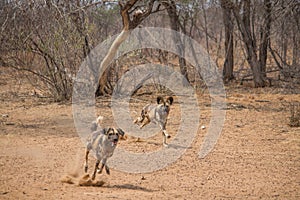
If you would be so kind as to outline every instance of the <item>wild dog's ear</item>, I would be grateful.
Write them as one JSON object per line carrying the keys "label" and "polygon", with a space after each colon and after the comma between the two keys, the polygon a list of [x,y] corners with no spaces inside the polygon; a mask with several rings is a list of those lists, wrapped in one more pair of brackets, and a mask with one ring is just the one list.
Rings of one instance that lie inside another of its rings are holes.
{"label": "wild dog's ear", "polygon": [[173,96],[172,98],[171,96],[167,98],[166,102],[168,102],[171,106],[173,102]]}
{"label": "wild dog's ear", "polygon": [[103,132],[106,136],[112,129],[113,128],[104,128],[103,131]]}
{"label": "wild dog's ear", "polygon": [[163,103],[164,101],[164,99],[160,96],[158,96],[157,99],[157,104]]}
{"label": "wild dog's ear", "polygon": [[117,128],[118,134],[122,136],[126,135],[125,134],[125,133],[121,128]]}

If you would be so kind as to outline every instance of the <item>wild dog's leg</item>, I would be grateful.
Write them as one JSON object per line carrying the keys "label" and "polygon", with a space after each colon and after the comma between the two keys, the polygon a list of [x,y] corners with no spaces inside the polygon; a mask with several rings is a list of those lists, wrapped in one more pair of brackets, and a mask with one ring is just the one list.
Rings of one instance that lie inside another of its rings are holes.
{"label": "wild dog's leg", "polygon": [[140,117],[138,117],[135,121],[134,119],[134,123],[141,123],[145,118],[145,111],[146,110],[142,109]]}
{"label": "wild dog's leg", "polygon": [[101,174],[103,170],[104,164],[102,162],[100,168],[99,167],[97,171],[99,175],[100,174]]}
{"label": "wild dog's leg", "polygon": [[163,133],[167,138],[168,138],[172,137],[167,133],[166,128],[167,120],[164,121],[166,122],[164,122],[162,127]]}
{"label": "wild dog's leg", "polygon": [[164,146],[168,146],[167,139],[168,135],[169,136],[166,131],[167,130],[162,130],[163,140],[163,144]]}
{"label": "wild dog's leg", "polygon": [[143,123],[140,127],[141,130],[145,125],[146,125],[150,123],[150,120],[148,116],[145,116]]}
{"label": "wild dog's leg", "polygon": [[107,174],[110,175],[110,170],[108,166],[106,165],[105,164],[105,169]]}
{"label": "wild dog's leg", "polygon": [[98,161],[97,159],[95,166],[94,172],[92,176],[92,180],[94,180],[95,179],[97,170],[100,163],[99,159]]}
{"label": "wild dog's leg", "polygon": [[91,141],[93,140],[89,139],[86,144],[85,155],[85,160],[84,169],[85,173],[87,173],[88,167],[88,159],[89,153],[92,148],[92,142]]}
{"label": "wild dog's leg", "polygon": [[141,112],[140,117],[138,117],[135,121],[134,119],[134,123],[142,123],[145,119],[147,117],[147,113],[149,109],[150,104],[148,104],[144,107],[143,108]]}
{"label": "wild dog's leg", "polygon": [[168,138],[172,137],[167,133],[166,128],[166,121],[165,123],[161,122],[159,122],[159,125],[162,131],[163,137],[163,144],[164,146],[168,146],[167,142],[167,138]]}
{"label": "wild dog's leg", "polygon": [[168,146],[168,143],[166,142],[167,140],[167,138],[171,138],[171,136],[166,132],[168,131],[164,130],[162,131],[163,135],[163,144],[164,146]]}
{"label": "wild dog's leg", "polygon": [[145,119],[141,116],[139,117],[135,120],[134,120],[133,124],[134,123],[137,124],[135,123],[140,123]]}
{"label": "wild dog's leg", "polygon": [[85,160],[84,169],[85,173],[87,173],[88,167],[88,159],[89,151],[91,151],[87,148],[86,147],[85,156]]}
{"label": "wild dog's leg", "polygon": [[[143,123],[140,125],[140,129],[141,129],[150,122],[149,118],[145,115],[145,110],[143,109],[141,113],[141,116],[134,121],[134,123]],[[136,141],[137,142],[141,141],[140,140],[139,136]]]}
{"label": "wild dog's leg", "polygon": [[[106,160],[108,159],[102,159],[101,161],[101,165],[99,169],[98,168],[98,173],[101,174],[103,170],[103,169],[105,165],[105,169],[107,174],[109,174],[109,172],[107,173],[107,168],[108,168],[106,165]],[[109,171],[109,168],[108,170]]]}
{"label": "wild dog's leg", "polygon": [[105,170],[108,175],[110,175],[110,171],[109,167],[105,164],[101,163],[101,165],[99,169],[98,168],[98,173],[101,174],[103,170],[104,166],[105,168]]}
{"label": "wild dog's leg", "polygon": [[171,138],[171,136],[167,133],[166,128],[167,120],[166,120],[163,126],[163,131],[165,135],[167,138]]}

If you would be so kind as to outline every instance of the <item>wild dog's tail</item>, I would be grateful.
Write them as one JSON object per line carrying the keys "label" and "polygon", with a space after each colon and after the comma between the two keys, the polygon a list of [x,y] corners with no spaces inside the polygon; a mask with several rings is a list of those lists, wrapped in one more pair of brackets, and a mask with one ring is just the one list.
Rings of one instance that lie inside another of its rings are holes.
{"label": "wild dog's tail", "polygon": [[98,126],[100,126],[101,121],[102,123],[103,117],[104,116],[99,116],[96,120],[92,122],[91,129],[92,132],[96,131]]}

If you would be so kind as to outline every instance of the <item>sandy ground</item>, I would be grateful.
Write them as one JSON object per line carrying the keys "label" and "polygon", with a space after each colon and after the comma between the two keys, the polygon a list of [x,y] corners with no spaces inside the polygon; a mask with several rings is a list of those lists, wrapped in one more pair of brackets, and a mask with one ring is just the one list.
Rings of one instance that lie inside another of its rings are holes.
{"label": "sandy ground", "polygon": [[[201,123],[207,129],[199,129],[197,136],[181,158],[165,168],[151,173],[137,173],[133,174],[111,169],[111,175],[102,174],[97,176],[97,180],[104,181],[104,185],[97,187],[79,186],[77,182],[83,174],[84,146],[75,130],[73,120],[71,103],[54,103],[49,100],[32,95],[32,89],[23,82],[18,82],[2,74],[0,82],[0,187],[0,199],[170,199],[300,199],[300,128],[293,128],[288,126],[289,118],[289,111],[285,106],[292,101],[300,101],[300,95],[286,95],[273,92],[272,88],[262,89],[240,88],[236,86],[227,88],[227,103],[226,118],[221,135],[213,151],[203,159],[199,159],[198,152],[209,125],[210,116],[209,96],[199,95],[199,103],[201,110]],[[119,147],[136,152],[153,151],[161,148],[161,136],[157,135],[137,143],[133,137],[120,141]],[[172,136],[178,126],[178,121],[180,117],[180,112],[175,98],[175,103],[171,111],[168,129]],[[109,124],[111,120],[109,102],[109,98],[101,98],[96,100],[98,112],[107,113],[103,123]],[[69,174],[78,176],[74,184],[65,183],[60,180]],[[143,105],[143,101],[135,107],[137,113]],[[91,164],[95,161],[91,157]],[[144,100],[148,98],[140,96]]]}

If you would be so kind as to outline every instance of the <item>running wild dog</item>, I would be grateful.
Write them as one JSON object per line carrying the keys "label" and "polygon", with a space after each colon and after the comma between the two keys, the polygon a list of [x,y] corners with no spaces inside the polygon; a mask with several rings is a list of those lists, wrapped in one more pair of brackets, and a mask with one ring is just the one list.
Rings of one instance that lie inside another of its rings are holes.
{"label": "running wild dog", "polygon": [[[103,128],[99,130],[96,129],[103,118],[103,117],[100,116],[92,124],[91,130],[93,131],[87,140],[85,155],[85,173],[87,173],[88,167],[88,157],[90,150],[93,150],[95,154],[97,159],[92,177],[92,180],[94,180],[96,176],[96,172],[101,173],[104,167],[107,174],[110,174],[110,170],[108,166],[106,165],[107,159],[111,157],[116,147],[120,137],[123,137],[125,133],[122,129],[118,128]],[[100,169],[99,166],[100,162],[101,164]]]}
{"label": "running wild dog", "polygon": [[169,114],[170,108],[173,102],[173,97],[169,97],[164,100],[161,96],[157,96],[157,103],[156,105],[152,104],[148,104],[143,108],[141,112],[141,116],[137,118],[134,122],[135,123],[141,123],[140,128],[142,128],[146,125],[150,123],[151,121],[157,124],[158,124],[162,131],[163,137],[163,144],[164,146],[168,146],[166,139],[171,137],[170,136],[167,132],[166,129],[167,119]]}

